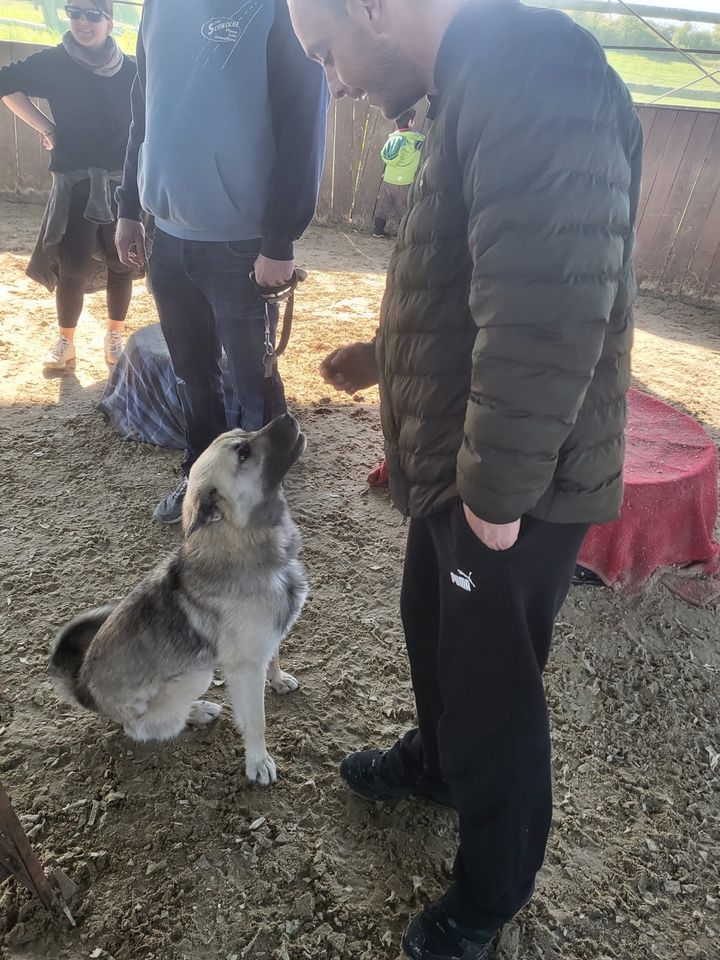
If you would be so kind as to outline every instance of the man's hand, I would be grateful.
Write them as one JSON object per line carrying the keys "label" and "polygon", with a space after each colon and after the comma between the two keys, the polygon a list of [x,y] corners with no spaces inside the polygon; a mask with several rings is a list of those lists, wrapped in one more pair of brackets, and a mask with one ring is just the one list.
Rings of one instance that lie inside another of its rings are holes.
{"label": "man's hand", "polygon": [[498,525],[487,522],[474,515],[467,505],[463,504],[464,513],[468,524],[473,532],[482,543],[491,550],[500,552],[510,549],[518,540],[520,529],[521,520],[506,524]]}
{"label": "man's hand", "polygon": [[41,141],[44,148],[48,151],[52,151],[55,147],[55,128],[52,128],[45,131],[41,131]]}
{"label": "man's hand", "polygon": [[115,243],[120,261],[126,266],[141,269],[146,265],[145,230],[142,222],[126,218],[118,218],[115,236]]}
{"label": "man's hand", "polygon": [[378,380],[378,374],[374,343],[358,342],[340,348],[329,354],[320,365],[320,372],[325,382],[339,390],[352,395],[361,390],[377,384]]}
{"label": "man's hand", "polygon": [[283,286],[291,279],[295,270],[295,260],[281,261],[270,259],[261,254],[257,258],[254,266],[255,280],[259,287],[275,288]]}

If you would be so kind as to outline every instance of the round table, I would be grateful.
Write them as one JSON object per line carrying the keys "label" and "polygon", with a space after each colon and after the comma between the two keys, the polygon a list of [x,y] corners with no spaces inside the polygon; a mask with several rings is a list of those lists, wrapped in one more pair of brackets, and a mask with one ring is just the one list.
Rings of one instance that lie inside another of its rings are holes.
{"label": "round table", "polygon": [[713,440],[695,420],[671,406],[642,392],[631,390],[629,394],[629,417],[626,435],[625,495],[620,518],[616,522],[591,528],[582,547],[579,564],[597,574],[606,584],[631,590],[639,587],[660,568],[699,565],[699,569],[711,573],[719,569],[720,547],[713,540],[718,511],[718,454]]}

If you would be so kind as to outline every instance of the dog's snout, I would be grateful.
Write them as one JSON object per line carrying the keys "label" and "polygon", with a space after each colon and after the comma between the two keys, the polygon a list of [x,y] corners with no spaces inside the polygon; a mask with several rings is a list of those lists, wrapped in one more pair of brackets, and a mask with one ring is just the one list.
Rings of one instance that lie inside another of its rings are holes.
{"label": "dog's snout", "polygon": [[274,419],[266,429],[265,435],[267,439],[265,446],[264,477],[266,489],[279,485],[290,468],[304,451],[306,442],[297,420],[290,414],[284,414]]}
{"label": "dog's snout", "polygon": [[271,432],[275,434],[289,437],[297,435],[300,429],[297,420],[290,413],[286,413],[279,416],[273,420],[270,426]]}

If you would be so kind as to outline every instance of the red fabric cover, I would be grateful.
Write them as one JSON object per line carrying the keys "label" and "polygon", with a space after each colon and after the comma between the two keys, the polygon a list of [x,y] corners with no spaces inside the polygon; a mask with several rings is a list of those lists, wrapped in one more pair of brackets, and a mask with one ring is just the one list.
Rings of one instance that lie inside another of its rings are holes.
{"label": "red fabric cover", "polygon": [[388,485],[388,471],[386,461],[384,460],[372,470],[368,477],[368,484],[372,487],[384,487]]}
{"label": "red fabric cover", "polygon": [[718,512],[718,455],[713,441],[697,422],[669,405],[633,389],[629,396],[629,415],[625,477],[625,496],[620,518],[617,522],[591,528],[581,550],[579,563],[597,574],[607,584],[635,591],[659,568],[697,565],[698,572],[715,573],[720,566],[720,546],[714,542],[713,535]]}
{"label": "red fabric cover", "polygon": [[[599,576],[607,584],[630,590],[638,590],[659,568],[696,566],[698,573],[716,573],[720,568],[720,546],[712,540],[718,512],[718,459],[714,442],[693,419],[659,400],[633,389],[629,394],[629,414],[625,476],[625,496],[620,519],[616,522],[591,528],[581,550],[579,563]],[[387,467],[384,460],[369,474],[368,483],[375,487],[387,486]]]}
{"label": "red fabric cover", "polygon": [[694,575],[688,575],[687,571],[675,568],[661,576],[661,582],[673,593],[690,604],[700,607],[704,607],[720,599],[720,577],[706,576],[699,576],[689,567],[689,571]]}

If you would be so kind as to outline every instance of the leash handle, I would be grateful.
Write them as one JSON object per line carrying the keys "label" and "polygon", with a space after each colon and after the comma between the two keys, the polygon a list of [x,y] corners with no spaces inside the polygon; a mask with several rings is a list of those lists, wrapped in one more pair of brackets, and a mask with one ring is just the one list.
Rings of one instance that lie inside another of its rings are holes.
{"label": "leash handle", "polygon": [[296,268],[289,280],[282,284],[276,287],[266,287],[258,285],[254,270],[248,275],[253,285],[256,295],[266,303],[278,303],[289,300],[299,283],[305,281],[308,277],[308,272],[300,268]]}
{"label": "leash handle", "polygon": [[[264,355],[263,359],[264,371],[263,425],[267,425],[272,420],[272,406],[274,378],[277,367],[277,360],[287,347],[292,327],[295,289],[299,283],[307,279],[308,272],[298,267],[287,282],[277,287],[261,287],[257,281],[253,270],[249,276],[256,294],[264,302]],[[278,347],[273,346],[270,319],[270,304],[286,303]]]}

